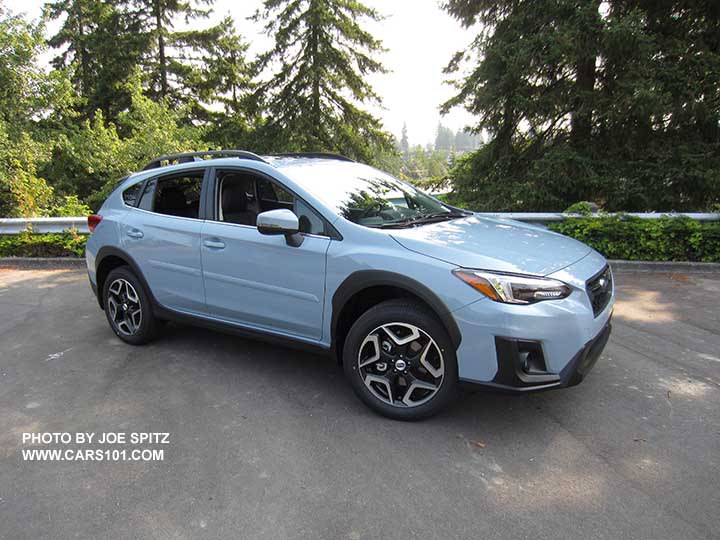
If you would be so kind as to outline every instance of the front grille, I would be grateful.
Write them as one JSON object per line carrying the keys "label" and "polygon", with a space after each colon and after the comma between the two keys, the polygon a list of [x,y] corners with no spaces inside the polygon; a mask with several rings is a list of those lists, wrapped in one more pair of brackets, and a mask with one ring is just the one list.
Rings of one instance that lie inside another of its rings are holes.
{"label": "front grille", "polygon": [[589,280],[586,285],[586,289],[593,309],[594,316],[598,316],[605,308],[608,304],[612,296],[613,288],[613,277],[609,266],[606,266],[601,272]]}

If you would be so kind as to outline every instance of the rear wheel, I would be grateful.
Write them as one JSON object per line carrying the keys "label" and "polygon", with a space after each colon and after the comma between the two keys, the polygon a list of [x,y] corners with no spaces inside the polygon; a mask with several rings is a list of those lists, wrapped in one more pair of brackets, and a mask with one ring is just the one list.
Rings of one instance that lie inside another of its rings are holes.
{"label": "rear wheel", "polygon": [[355,392],[362,401],[376,412],[394,419],[409,420],[421,419],[435,414],[451,400],[455,393],[458,378],[456,356],[449,337],[443,326],[434,315],[421,305],[404,300],[392,300],[378,304],[363,314],[352,327],[346,339],[343,354],[344,370]]}
{"label": "rear wheel", "polygon": [[149,297],[140,281],[128,266],[123,266],[112,270],[106,278],[103,293],[103,303],[108,321],[112,329],[119,338],[128,343],[138,345],[146,343],[155,337],[158,325],[157,321],[153,315]]}

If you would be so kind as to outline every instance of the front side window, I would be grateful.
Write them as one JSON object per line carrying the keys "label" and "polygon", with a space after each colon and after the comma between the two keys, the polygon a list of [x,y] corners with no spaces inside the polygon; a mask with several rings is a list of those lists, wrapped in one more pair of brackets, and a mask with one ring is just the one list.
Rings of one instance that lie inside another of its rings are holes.
{"label": "front side window", "polygon": [[368,166],[360,164],[339,162],[308,167],[304,166],[293,167],[286,173],[299,182],[310,192],[342,216],[352,222],[369,227],[403,228],[466,216],[468,213],[453,209],[409,184],[401,181],[388,174]]}
{"label": "front side window", "polygon": [[203,178],[203,173],[199,171],[175,176],[170,176],[150,179],[147,183],[139,204],[139,208],[161,214],[180,217],[198,218],[200,206],[200,196]]}
{"label": "front side window", "polygon": [[262,212],[278,209],[287,209],[293,211],[298,217],[300,232],[310,234],[325,235],[325,224],[321,217],[305,203],[277,184],[265,178],[243,171],[220,171],[217,176],[219,189],[218,206],[218,217],[219,221],[251,226],[256,226],[257,215]]}

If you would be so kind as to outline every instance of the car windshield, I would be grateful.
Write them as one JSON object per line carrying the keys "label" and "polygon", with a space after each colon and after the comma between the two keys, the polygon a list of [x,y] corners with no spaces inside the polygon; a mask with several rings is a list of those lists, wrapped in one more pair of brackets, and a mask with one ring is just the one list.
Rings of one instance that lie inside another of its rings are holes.
{"label": "car windshield", "polygon": [[286,171],[292,178],[300,182],[306,189],[349,221],[369,227],[388,228],[399,228],[416,226],[437,221],[461,217],[466,214],[447,206],[409,184],[401,181],[384,172],[362,164],[336,163],[326,162],[322,164],[295,166]]}

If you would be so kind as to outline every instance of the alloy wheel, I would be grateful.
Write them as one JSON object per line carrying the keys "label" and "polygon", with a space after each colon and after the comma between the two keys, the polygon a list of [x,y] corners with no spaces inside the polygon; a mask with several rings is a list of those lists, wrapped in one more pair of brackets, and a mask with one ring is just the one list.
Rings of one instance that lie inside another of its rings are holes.
{"label": "alloy wheel", "polygon": [[138,331],[142,323],[142,310],[139,297],[133,285],[123,278],[118,278],[112,282],[108,288],[108,296],[107,303],[110,317],[118,331],[125,335],[131,336]]}
{"label": "alloy wheel", "polygon": [[404,408],[419,406],[429,401],[441,387],[445,374],[445,366],[442,352],[433,338],[419,327],[406,323],[394,322],[379,326],[367,335],[362,343],[358,354],[357,365],[360,375],[365,385],[376,398],[392,406]]}

